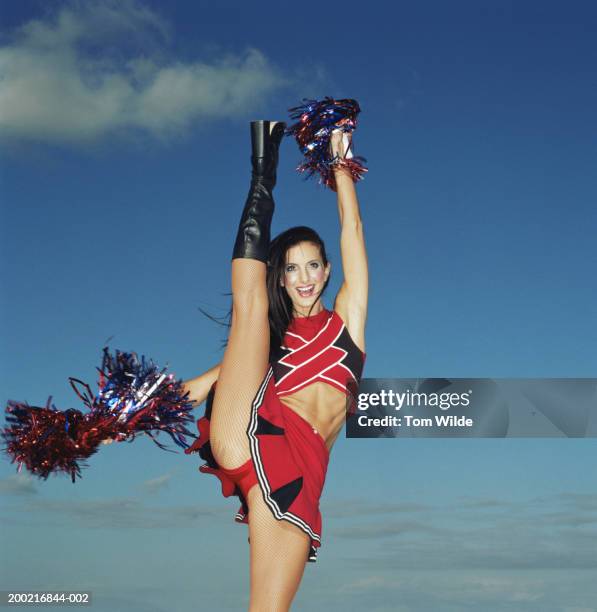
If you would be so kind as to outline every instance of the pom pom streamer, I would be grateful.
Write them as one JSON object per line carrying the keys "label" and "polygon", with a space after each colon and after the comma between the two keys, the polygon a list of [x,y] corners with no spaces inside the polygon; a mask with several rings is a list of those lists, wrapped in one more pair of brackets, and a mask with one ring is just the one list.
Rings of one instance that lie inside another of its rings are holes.
{"label": "pom pom streamer", "polygon": [[6,421],[10,425],[1,432],[6,445],[3,449],[18,466],[18,472],[24,466],[32,473],[46,480],[50,473],[64,472],[70,474],[72,481],[81,476],[81,465],[87,466],[83,461],[95,453],[103,440],[133,441],[137,433],[146,433],[157,446],[173,453],[154,438],[162,430],[179,446],[187,449],[186,435],[196,438],[185,426],[194,420],[191,414],[193,406],[180,381],[142,356],[140,360],[136,354],[117,351],[112,356],[106,346],[103,350],[102,366],[99,370],[98,394],[94,396],[87,384],[75,378],[69,379],[72,388],[88,409],[87,414],[75,409],[60,411],[51,403],[51,396],[44,408],[31,406],[24,402],[9,401],[6,408]]}
{"label": "pom pom streamer", "polygon": [[[333,166],[338,166],[348,171],[355,182],[361,179],[368,170],[364,165],[366,158],[352,156],[351,135],[357,124],[357,116],[360,111],[358,101],[351,99],[336,100],[330,97],[319,100],[304,99],[302,104],[289,110],[291,118],[299,120],[286,130],[286,135],[294,136],[305,159],[296,169],[305,174],[306,179],[317,173],[320,175],[320,183],[336,192],[336,185]],[[349,144],[344,156],[332,155],[331,148],[331,135],[334,130],[344,131],[344,143],[348,135]]]}

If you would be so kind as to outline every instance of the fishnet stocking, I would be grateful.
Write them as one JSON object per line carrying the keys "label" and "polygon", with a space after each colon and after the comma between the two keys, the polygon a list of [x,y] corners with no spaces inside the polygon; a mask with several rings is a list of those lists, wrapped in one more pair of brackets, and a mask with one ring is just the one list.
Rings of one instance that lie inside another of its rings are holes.
{"label": "fishnet stocking", "polygon": [[[269,341],[268,300],[266,286],[266,264],[256,259],[236,258],[232,260],[232,283],[233,305],[231,326],[226,349],[221,366],[212,406],[210,425],[210,443],[214,458],[220,466],[226,469],[236,469],[251,459],[247,430],[252,404],[269,366]],[[250,612],[287,612],[299,586],[304,570],[310,545],[310,537],[296,526],[286,521],[276,519],[264,500],[260,485],[254,485],[247,494],[250,550]]]}
{"label": "fishnet stocking", "polygon": [[228,469],[239,467],[250,458],[249,442],[246,434],[252,403],[268,369],[269,348],[268,300],[266,290],[266,265],[261,261],[250,259],[232,259],[232,282],[233,304],[231,327],[214,397],[210,426],[210,439],[212,452],[219,465]]}
{"label": "fishnet stocking", "polygon": [[250,612],[285,612],[290,609],[291,603],[297,591],[303,575],[310,546],[310,537],[298,527],[284,520],[277,520],[265,502],[259,484],[252,487],[248,494],[250,551]]}
{"label": "fishnet stocking", "polygon": [[[213,454],[220,466],[229,469],[239,467],[251,458],[246,430],[248,425],[252,403],[269,365],[269,324],[267,316],[267,297],[265,285],[266,268],[264,263],[250,259],[234,259],[232,263],[233,310],[231,329],[214,396],[210,426],[210,441]],[[250,612],[287,612],[298,589],[304,570],[310,545],[310,537],[299,528],[286,521],[276,519],[264,500],[260,485],[255,485],[248,491],[250,559]]]}

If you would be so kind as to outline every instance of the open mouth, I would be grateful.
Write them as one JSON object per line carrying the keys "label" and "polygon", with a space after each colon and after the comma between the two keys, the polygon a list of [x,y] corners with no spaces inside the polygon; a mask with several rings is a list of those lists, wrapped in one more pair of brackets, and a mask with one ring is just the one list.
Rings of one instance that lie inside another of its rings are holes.
{"label": "open mouth", "polygon": [[297,287],[298,294],[302,297],[308,297],[313,295],[314,291],[314,285],[308,285],[310,286],[302,287]]}

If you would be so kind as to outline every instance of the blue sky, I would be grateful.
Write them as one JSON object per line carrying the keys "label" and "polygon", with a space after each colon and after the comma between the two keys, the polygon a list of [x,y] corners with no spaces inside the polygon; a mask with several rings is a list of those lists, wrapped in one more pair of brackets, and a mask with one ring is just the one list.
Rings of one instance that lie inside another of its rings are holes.
{"label": "blue sky", "polygon": [[[2,277],[2,398],[44,405],[49,394],[59,408],[80,407],[66,380],[72,375],[94,384],[103,345],[144,353],[186,379],[219,362],[222,331],[199,313],[198,306],[222,314],[228,305],[230,251],[249,179],[249,120],[262,117],[280,118],[303,97],[355,97],[362,107],[354,150],[368,159],[370,171],[358,188],[367,241],[371,278],[365,377],[595,377],[596,373],[597,80],[596,9],[590,2],[437,2],[381,4],[228,4],[218,8],[207,2],[5,2],[0,43],[0,170]],[[340,437],[333,450],[322,505],[325,541],[317,563],[309,565],[293,610],[357,610],[444,611],[481,610],[597,611],[597,486],[594,439],[348,440]],[[161,451],[148,440],[102,448],[75,486],[65,477],[39,482],[0,462],[2,530],[1,588],[92,589],[97,610],[244,609],[248,590],[247,528],[231,521],[238,504],[221,498],[216,480],[197,473],[198,459]],[[289,139],[282,146],[274,233],[297,223],[315,226],[327,242],[333,267],[327,307],[341,282],[335,195],[294,172],[301,156]]]}

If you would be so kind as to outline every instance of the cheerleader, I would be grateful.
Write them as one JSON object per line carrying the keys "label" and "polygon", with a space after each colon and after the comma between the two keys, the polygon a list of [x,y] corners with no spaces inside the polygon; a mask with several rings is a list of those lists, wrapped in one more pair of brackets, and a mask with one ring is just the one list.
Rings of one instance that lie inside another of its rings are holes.
{"label": "cheerleader", "polygon": [[288,610],[300,584],[306,561],[315,561],[322,539],[322,519],[319,506],[331,449],[353,404],[365,359],[365,328],[368,292],[368,268],[363,231],[353,176],[343,162],[350,153],[350,134],[334,130],[330,142],[332,157],[339,162],[332,167],[333,188],[337,191],[342,263],[344,279],[330,311],[324,305],[321,298],[330,278],[330,266],[323,241],[313,229],[303,226],[291,228],[270,241],[279,146],[286,126],[283,122],[252,121],[252,179],[233,249],[231,271],[233,302],[228,340],[222,362],[204,374],[183,383],[196,405],[207,399],[205,415],[197,421],[200,436],[186,452],[197,452],[207,462],[198,469],[219,477],[224,496],[237,495],[241,504],[235,520],[248,524],[250,551],[250,611]]}

